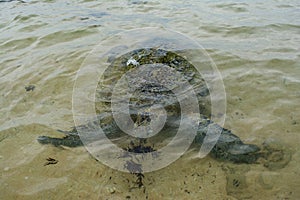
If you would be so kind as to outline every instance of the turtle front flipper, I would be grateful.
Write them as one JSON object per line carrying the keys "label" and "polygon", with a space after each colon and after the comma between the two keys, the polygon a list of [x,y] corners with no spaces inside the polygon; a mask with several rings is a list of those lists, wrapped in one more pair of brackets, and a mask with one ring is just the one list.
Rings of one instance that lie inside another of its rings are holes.
{"label": "turtle front flipper", "polygon": [[45,136],[39,136],[37,139],[39,143],[44,144],[51,144],[58,147],[59,146],[75,147],[82,146],[83,144],[78,135],[66,135],[65,137],[61,138],[56,138]]}
{"label": "turtle front flipper", "polygon": [[227,143],[222,141],[218,141],[216,145],[212,148],[211,155],[216,158],[222,160],[227,160],[236,163],[255,163],[260,156],[261,156],[259,152],[260,148],[257,146],[253,144],[246,144],[240,141],[241,142],[233,143]]}
{"label": "turtle front flipper", "polygon": [[218,139],[216,144],[212,149],[210,153],[214,158],[221,160],[225,160],[230,161],[236,163],[255,163],[257,159],[261,156],[260,149],[259,147],[253,144],[246,144],[241,141],[239,137],[234,134],[229,130],[225,129],[221,127],[217,124],[208,119],[203,118],[199,124],[197,135],[195,139],[195,143],[202,144],[203,142],[209,127],[210,127],[214,130],[222,130],[222,132]]}
{"label": "turtle front flipper", "polygon": [[[103,113],[100,115],[98,115],[96,119],[86,124],[80,125],[76,127],[73,127],[70,131],[56,130],[66,135],[62,138],[58,138],[46,136],[39,136],[37,139],[38,142],[42,144],[49,144],[53,145],[57,147],[61,146],[74,147],[83,146],[83,144],[79,135],[78,132],[82,134],[86,133],[90,131],[95,131],[96,134],[97,132],[97,127],[100,127],[108,138],[116,138],[121,137],[121,132],[114,121],[113,120],[112,115],[109,113]],[[93,140],[93,138],[90,139]]]}

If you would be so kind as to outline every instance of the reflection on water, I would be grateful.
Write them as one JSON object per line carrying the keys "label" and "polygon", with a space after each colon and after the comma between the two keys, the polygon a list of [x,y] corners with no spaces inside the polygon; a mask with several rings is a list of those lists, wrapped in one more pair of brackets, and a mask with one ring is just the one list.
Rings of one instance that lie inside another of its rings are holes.
{"label": "reflection on water", "polygon": [[[138,0],[116,1],[65,1],[46,0],[42,1],[0,1],[0,101],[1,105],[0,120],[0,189],[2,199],[72,199],[138,199],[142,198],[155,199],[166,199],[171,198],[188,199],[300,199],[299,185],[299,170],[300,154],[298,146],[300,125],[300,65],[299,48],[300,40],[299,1],[234,1],[219,2],[215,1],[144,1]],[[145,174],[142,188],[137,187],[137,177],[131,174],[122,173],[111,169],[92,159],[83,147],[75,148],[58,148],[40,145],[36,140],[39,135],[62,136],[56,129],[67,130],[73,126],[72,109],[72,92],[76,73],[87,54],[103,39],[119,31],[148,26],[163,26],[186,34],[204,46],[217,65],[223,77],[227,96],[227,114],[225,127],[231,129],[244,141],[262,146],[268,144],[279,152],[286,152],[290,157],[273,156],[274,165],[268,166],[262,164],[240,165],[217,161],[209,157],[200,160],[193,158],[196,152],[191,151],[171,165],[161,170]],[[45,165],[49,157],[59,161],[55,164]]]}

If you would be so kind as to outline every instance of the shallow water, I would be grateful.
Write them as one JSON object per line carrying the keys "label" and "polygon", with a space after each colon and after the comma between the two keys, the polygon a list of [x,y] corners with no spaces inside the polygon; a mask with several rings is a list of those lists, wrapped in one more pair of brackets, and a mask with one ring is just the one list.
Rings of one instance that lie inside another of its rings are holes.
{"label": "shallow water", "polygon": [[[300,58],[299,54],[300,38],[300,5],[298,1],[227,1],[223,2],[213,1],[153,1],[130,0],[126,1],[64,1],[47,0],[43,1],[13,1],[0,3],[0,101],[1,105],[0,120],[0,199],[139,199],[143,198],[158,199],[300,199],[300,193],[300,150],[298,146],[300,139]],[[217,161],[208,156],[203,159],[193,158],[196,153],[192,150],[175,162],[161,170],[145,174],[144,188],[136,188],[134,175],[116,171],[94,160],[83,147],[62,149],[50,146],[42,146],[35,140],[39,135],[62,136],[56,129],[68,130],[74,125],[72,113],[72,91],[77,71],[87,54],[101,41],[111,35],[125,30],[150,26],[165,27],[183,33],[197,41],[204,47],[215,62],[223,78],[227,97],[227,114],[225,127],[230,129],[246,142],[261,145],[266,141],[272,141],[292,157],[287,164],[268,168],[260,164],[240,165]],[[57,164],[43,166],[49,156],[58,160]],[[33,92],[24,90],[27,85],[35,85]]]}

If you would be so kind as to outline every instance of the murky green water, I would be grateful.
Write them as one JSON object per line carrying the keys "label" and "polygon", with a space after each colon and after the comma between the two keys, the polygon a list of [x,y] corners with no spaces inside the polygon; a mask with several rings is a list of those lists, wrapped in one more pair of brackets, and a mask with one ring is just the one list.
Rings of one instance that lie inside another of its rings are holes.
{"label": "murky green water", "polygon": [[[300,152],[299,148],[300,132],[300,6],[299,1],[215,1],[138,1],[65,1],[46,0],[46,1],[0,2],[0,110],[0,199],[170,199],[300,199]],[[220,70],[225,86],[227,97],[227,114],[225,127],[232,130],[246,142],[261,145],[266,141],[271,141],[291,157],[283,159],[290,161],[277,166],[268,168],[261,164],[239,165],[217,161],[209,157],[202,159],[192,159],[195,152],[191,151],[171,165],[161,170],[145,174],[144,188],[135,188],[136,177],[130,174],[122,173],[109,168],[94,160],[84,148],[64,149],[40,145],[35,139],[40,135],[63,136],[56,129],[68,130],[73,125],[72,108],[72,94],[76,73],[87,54],[101,41],[107,37],[120,31],[150,26],[169,28],[183,33],[197,41],[208,51]],[[57,164],[44,166],[48,157],[58,160]],[[27,85],[35,85],[33,92],[24,90]]]}

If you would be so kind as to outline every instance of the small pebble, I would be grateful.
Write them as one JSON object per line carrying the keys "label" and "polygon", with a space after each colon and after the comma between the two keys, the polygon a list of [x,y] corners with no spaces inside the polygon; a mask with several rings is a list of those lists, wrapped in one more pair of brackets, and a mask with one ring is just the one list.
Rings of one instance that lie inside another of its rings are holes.
{"label": "small pebble", "polygon": [[32,91],[36,88],[35,87],[34,85],[27,85],[29,86],[25,86],[25,89],[28,93],[28,91]]}
{"label": "small pebble", "polygon": [[90,18],[88,17],[81,17],[80,20],[88,20]]}
{"label": "small pebble", "polygon": [[115,193],[116,189],[115,187],[107,187],[107,189],[108,193],[112,194]]}
{"label": "small pebble", "polygon": [[279,177],[279,173],[275,172],[264,172],[260,175],[259,179],[258,179],[261,186],[266,189],[272,189],[273,187],[276,182],[276,181]]}
{"label": "small pebble", "polygon": [[7,167],[6,167],[5,166],[4,171],[7,171],[11,168]]}
{"label": "small pebble", "polygon": [[128,66],[132,64],[132,65],[137,66],[139,65],[139,62],[135,60],[135,59],[131,57],[127,62],[126,65]]}

